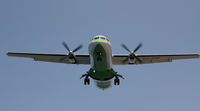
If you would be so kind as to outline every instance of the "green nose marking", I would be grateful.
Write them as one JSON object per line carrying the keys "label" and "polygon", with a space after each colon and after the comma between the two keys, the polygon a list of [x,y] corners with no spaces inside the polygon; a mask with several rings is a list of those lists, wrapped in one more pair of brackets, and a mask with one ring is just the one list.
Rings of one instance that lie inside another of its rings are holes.
{"label": "green nose marking", "polygon": [[92,40],[92,42],[104,42],[109,43],[109,41],[104,39],[95,39],[97,40]]}
{"label": "green nose marking", "polygon": [[98,71],[103,71],[107,70],[107,60],[106,56],[107,58],[106,53],[102,45],[101,44],[97,44],[97,45],[94,50],[93,54],[94,60],[94,66],[97,72]]}
{"label": "green nose marking", "polygon": [[[88,73],[89,71],[89,76],[94,79],[102,81],[108,80],[113,78],[115,74],[115,71],[112,69],[108,69],[107,58],[106,52],[102,45],[101,44],[97,44],[94,49],[93,54],[94,67],[89,70]],[[99,83],[99,87],[105,88],[109,86],[110,85],[100,85]]]}

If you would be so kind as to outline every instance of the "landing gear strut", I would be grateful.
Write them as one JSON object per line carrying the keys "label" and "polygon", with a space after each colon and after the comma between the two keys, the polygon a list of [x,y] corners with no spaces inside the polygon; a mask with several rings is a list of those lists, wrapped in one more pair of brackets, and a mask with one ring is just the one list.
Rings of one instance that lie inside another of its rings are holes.
{"label": "landing gear strut", "polygon": [[80,78],[81,80],[84,76],[85,77],[84,81],[84,85],[89,85],[90,83],[90,81],[88,71],[87,74],[82,75]]}
{"label": "landing gear strut", "polygon": [[125,78],[121,75],[117,74],[116,73],[114,81],[114,85],[120,85],[120,81],[119,77],[123,79]]}

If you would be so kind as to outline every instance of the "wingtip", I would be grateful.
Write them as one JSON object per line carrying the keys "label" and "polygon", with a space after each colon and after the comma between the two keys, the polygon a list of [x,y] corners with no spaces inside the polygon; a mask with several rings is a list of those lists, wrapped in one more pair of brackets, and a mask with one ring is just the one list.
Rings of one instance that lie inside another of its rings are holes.
{"label": "wingtip", "polygon": [[7,52],[6,55],[9,56],[10,54],[10,52]]}
{"label": "wingtip", "polygon": [[11,56],[16,53],[12,52],[7,52],[7,56]]}

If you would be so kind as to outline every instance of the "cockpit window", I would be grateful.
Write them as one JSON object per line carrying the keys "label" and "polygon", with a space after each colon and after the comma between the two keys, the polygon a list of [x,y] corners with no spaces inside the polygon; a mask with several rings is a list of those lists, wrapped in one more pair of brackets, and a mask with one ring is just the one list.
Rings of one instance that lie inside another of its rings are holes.
{"label": "cockpit window", "polygon": [[104,36],[100,36],[102,35],[98,36],[95,36],[92,40],[102,39],[108,41],[109,43],[109,40]]}
{"label": "cockpit window", "polygon": [[94,40],[99,39],[99,37],[95,37]]}
{"label": "cockpit window", "polygon": [[105,40],[105,37],[99,37],[104,40]]}

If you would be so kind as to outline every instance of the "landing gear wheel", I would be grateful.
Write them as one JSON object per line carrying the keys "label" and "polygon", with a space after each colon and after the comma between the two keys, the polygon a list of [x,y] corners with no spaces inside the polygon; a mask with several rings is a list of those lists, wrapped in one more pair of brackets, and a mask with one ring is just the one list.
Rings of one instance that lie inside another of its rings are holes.
{"label": "landing gear wheel", "polygon": [[84,79],[84,85],[88,84],[87,83],[87,79]]}
{"label": "landing gear wheel", "polygon": [[117,84],[120,85],[120,79],[118,79]]}
{"label": "landing gear wheel", "polygon": [[114,85],[119,85],[120,84],[120,80],[118,79],[114,79]]}
{"label": "landing gear wheel", "polygon": [[90,84],[90,79],[87,79],[87,82],[89,86]]}
{"label": "landing gear wheel", "polygon": [[86,78],[84,80],[84,85],[89,85],[90,83],[90,79]]}

